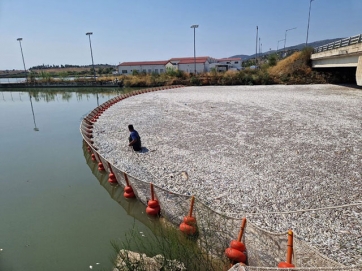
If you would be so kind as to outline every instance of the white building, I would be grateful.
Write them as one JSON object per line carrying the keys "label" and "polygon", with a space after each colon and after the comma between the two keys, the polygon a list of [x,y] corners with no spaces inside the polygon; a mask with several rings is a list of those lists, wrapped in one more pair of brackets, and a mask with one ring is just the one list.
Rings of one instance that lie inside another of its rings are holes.
{"label": "white building", "polygon": [[127,75],[132,74],[135,70],[139,73],[164,73],[166,69],[165,65],[169,62],[167,60],[165,61],[153,61],[133,62],[124,62],[118,65],[118,70],[119,74]]}
{"label": "white building", "polygon": [[209,67],[210,63],[212,63],[216,62],[216,59],[209,57],[188,57],[186,58],[174,58],[170,59],[166,65],[166,69],[172,69],[193,73],[195,72],[195,65],[196,67],[196,73],[201,73],[210,71]]}
{"label": "white building", "polygon": [[197,57],[171,58],[170,60],[158,61],[129,62],[124,62],[118,65],[118,73],[122,75],[127,75],[132,74],[136,71],[139,73],[163,73],[169,69],[178,70],[190,73],[195,73],[195,65],[196,67],[196,73],[208,72],[214,67],[217,71],[236,70],[241,70],[241,62],[242,62],[240,58],[233,58],[217,59],[206,56],[202,57]]}
{"label": "white building", "polygon": [[215,68],[217,72],[218,71],[238,70],[240,70],[242,69],[242,59],[240,58],[225,58],[221,59],[218,59],[216,63],[209,64],[211,65],[209,67],[210,69]]}

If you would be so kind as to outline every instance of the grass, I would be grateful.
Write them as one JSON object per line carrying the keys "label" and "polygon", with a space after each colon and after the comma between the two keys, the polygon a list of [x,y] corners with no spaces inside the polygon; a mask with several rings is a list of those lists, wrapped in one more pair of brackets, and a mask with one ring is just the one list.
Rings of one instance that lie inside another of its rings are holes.
{"label": "grass", "polygon": [[[143,271],[149,270],[149,260],[144,256],[153,257],[157,255],[162,255],[157,257],[160,261],[161,266],[159,270],[186,270],[179,267],[183,266],[187,270],[201,271],[212,270],[224,270],[227,265],[227,258],[219,259],[211,256],[211,243],[209,248],[204,246],[202,250],[197,244],[197,236],[188,237],[181,233],[178,229],[167,223],[162,223],[161,228],[159,225],[153,229],[154,236],[145,238],[140,235],[138,229],[134,226],[125,236],[122,241],[118,242],[114,241],[111,242],[115,252],[123,262],[123,267],[117,266],[118,269],[124,271],[132,270]],[[136,260],[132,260],[127,253],[119,253],[121,249],[132,251],[140,253],[140,257]]]}

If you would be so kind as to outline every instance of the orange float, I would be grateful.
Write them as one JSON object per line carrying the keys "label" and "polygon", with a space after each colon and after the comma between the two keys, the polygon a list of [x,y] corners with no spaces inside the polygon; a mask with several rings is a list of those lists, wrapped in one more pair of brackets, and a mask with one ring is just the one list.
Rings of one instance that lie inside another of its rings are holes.
{"label": "orange float", "polygon": [[153,185],[154,184],[150,183],[151,193],[151,200],[146,204],[148,205],[146,209],[146,213],[149,215],[155,216],[159,214],[160,210],[160,207],[158,201],[154,199],[154,190]]}
{"label": "orange float", "polygon": [[124,173],[125,180],[127,185],[126,186],[124,189],[124,197],[127,198],[134,198],[135,196],[133,189],[130,185],[129,182],[128,177],[126,173]]}
{"label": "orange float", "polygon": [[115,175],[112,170],[110,163],[108,161],[108,165],[110,170],[108,182],[112,184],[116,184],[118,183]]}
{"label": "orange float", "polygon": [[288,233],[287,253],[286,260],[285,262],[281,262],[278,264],[278,268],[294,268],[295,266],[296,265],[292,264],[293,244],[293,234],[292,230],[289,230]]}
{"label": "orange float", "polygon": [[237,263],[245,263],[247,259],[246,255],[245,254],[246,249],[245,245],[241,242],[242,237],[245,230],[246,220],[247,219],[243,217],[241,226],[237,240],[232,240],[230,243],[229,247],[225,251],[225,256],[230,260],[232,264]]}
{"label": "orange float", "polygon": [[183,221],[180,225],[179,227],[180,231],[188,235],[192,235],[196,233],[197,232],[196,221],[195,217],[192,216],[193,209],[194,203],[194,195],[193,197],[192,195],[190,208],[188,216],[184,217]]}
{"label": "orange float", "polygon": [[92,161],[96,161],[96,158],[94,154],[92,152],[91,159]]}
{"label": "orange float", "polygon": [[99,162],[98,165],[98,169],[100,172],[105,171],[105,169],[101,161],[99,154],[97,152]]}

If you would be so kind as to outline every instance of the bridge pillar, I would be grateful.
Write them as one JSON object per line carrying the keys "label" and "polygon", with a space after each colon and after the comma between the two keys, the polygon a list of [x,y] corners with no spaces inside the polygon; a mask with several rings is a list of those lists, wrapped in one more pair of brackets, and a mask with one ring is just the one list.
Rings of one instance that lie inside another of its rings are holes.
{"label": "bridge pillar", "polygon": [[357,84],[358,86],[362,86],[362,56],[359,56],[358,61],[356,72],[356,78]]}

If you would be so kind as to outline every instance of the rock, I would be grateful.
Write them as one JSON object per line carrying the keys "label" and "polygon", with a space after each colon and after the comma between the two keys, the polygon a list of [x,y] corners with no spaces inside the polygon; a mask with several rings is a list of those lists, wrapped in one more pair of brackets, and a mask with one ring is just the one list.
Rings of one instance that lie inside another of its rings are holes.
{"label": "rock", "polygon": [[146,255],[147,254],[142,254],[122,249],[119,253],[116,260],[116,268],[113,269],[113,271],[135,271],[139,270],[152,271],[185,271],[186,269],[183,263],[176,260],[170,260],[166,259],[161,255],[157,255],[151,258]]}

